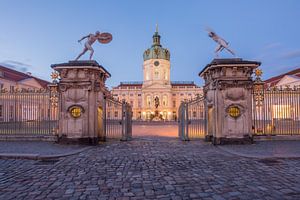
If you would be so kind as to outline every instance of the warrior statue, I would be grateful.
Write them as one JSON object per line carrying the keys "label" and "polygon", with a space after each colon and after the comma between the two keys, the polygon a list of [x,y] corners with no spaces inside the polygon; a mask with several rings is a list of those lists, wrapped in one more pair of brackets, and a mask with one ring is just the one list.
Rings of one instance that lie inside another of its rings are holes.
{"label": "warrior statue", "polygon": [[206,30],[208,31],[208,36],[212,38],[217,44],[218,42],[218,45],[215,50],[216,57],[218,57],[218,52],[220,52],[224,49],[225,49],[233,55],[235,55],[235,54],[231,49],[230,50],[228,45],[229,43],[219,36],[213,31],[211,29],[207,28]]}
{"label": "warrior statue", "polygon": [[77,60],[89,50],[90,51],[90,55],[89,59],[91,60],[94,52],[94,49],[92,47],[93,43],[97,40],[99,41],[97,42],[104,44],[109,43],[112,39],[112,35],[109,33],[101,33],[101,35],[99,31],[98,31],[94,34],[90,34],[81,38],[82,39],[78,40],[79,43],[83,40],[87,38],[87,41],[85,42],[83,51],[79,54],[75,60]]}

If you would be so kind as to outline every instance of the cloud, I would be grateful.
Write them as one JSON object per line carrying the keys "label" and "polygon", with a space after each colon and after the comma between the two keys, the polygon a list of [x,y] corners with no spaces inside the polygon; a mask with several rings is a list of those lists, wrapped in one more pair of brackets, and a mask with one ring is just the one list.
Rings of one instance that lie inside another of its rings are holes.
{"label": "cloud", "polygon": [[2,65],[12,69],[18,70],[24,72],[30,71],[29,70],[29,68],[32,67],[30,64],[27,64],[22,62],[11,60],[6,60],[2,62],[0,62],[1,66]]}
{"label": "cloud", "polygon": [[263,46],[262,47],[258,54],[258,55],[255,56],[254,59],[261,60],[269,60],[269,59],[273,60],[279,58],[280,53],[283,49],[283,45],[281,43],[277,42],[272,42],[274,43],[269,43]]}
{"label": "cloud", "polygon": [[282,47],[282,44],[278,42],[272,42],[274,43],[270,43],[264,46],[263,49],[266,50],[277,49]]}
{"label": "cloud", "polygon": [[294,51],[285,52],[281,54],[280,58],[283,59],[287,59],[300,58],[300,50],[292,50]]}

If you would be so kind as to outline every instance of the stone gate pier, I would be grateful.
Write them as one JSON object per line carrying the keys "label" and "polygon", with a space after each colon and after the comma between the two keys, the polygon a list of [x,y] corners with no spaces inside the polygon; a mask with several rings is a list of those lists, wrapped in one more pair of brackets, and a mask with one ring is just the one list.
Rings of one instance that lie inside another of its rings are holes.
{"label": "stone gate pier", "polygon": [[198,74],[205,79],[204,92],[207,121],[207,131],[206,140],[210,141],[214,144],[237,143],[248,143],[252,142],[252,89],[253,85],[252,74],[255,69],[260,66],[260,62],[243,60],[239,58],[233,59],[215,59]]}
{"label": "stone gate pier", "polygon": [[59,102],[60,110],[58,135],[59,137],[59,142],[70,143],[79,143],[96,144],[104,135],[103,118],[103,114],[105,106],[104,96],[105,90],[105,80],[111,76],[109,72],[95,61],[69,61],[68,63],[54,64],[50,66],[59,73],[60,79],[58,86],[58,90],[60,95]]}

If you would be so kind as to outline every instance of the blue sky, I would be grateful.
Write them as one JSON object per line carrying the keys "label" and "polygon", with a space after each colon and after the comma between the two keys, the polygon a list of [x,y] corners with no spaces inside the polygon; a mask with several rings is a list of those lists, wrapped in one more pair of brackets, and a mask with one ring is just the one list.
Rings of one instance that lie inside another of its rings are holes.
{"label": "blue sky", "polygon": [[[107,82],[108,86],[115,86],[121,81],[131,81],[142,80],[142,55],[145,49],[151,46],[153,34],[155,30],[155,24],[158,22],[162,45],[171,51],[171,80],[191,80],[200,85],[204,82],[198,75],[202,68],[214,58],[214,50],[216,45],[207,35],[204,27],[210,27],[229,42],[232,49],[236,52],[238,57],[245,59],[262,61],[263,77],[267,78],[300,67],[300,28],[299,24],[300,14],[300,1],[294,0],[244,0],[211,1],[191,0],[111,0],[107,1],[71,0],[53,0],[49,1],[31,0],[0,0],[0,22],[1,26],[0,37],[0,63],[12,66],[18,69],[31,72],[35,75],[44,79],[50,80],[51,64],[66,62],[75,58],[83,48],[77,41],[82,36],[96,31],[113,33],[113,39],[111,43],[103,45],[95,43],[94,47],[95,51],[94,58],[113,75]],[[232,56],[225,51],[219,56],[224,58]],[[88,59],[88,53],[84,58]]]}

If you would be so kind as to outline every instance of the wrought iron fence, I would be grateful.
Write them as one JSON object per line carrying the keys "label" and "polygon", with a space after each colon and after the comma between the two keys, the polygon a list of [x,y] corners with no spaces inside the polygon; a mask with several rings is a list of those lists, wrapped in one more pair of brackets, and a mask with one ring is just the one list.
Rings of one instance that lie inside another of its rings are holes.
{"label": "wrought iron fence", "polygon": [[203,96],[197,96],[196,98],[189,101],[185,101],[180,104],[178,112],[179,114],[178,123],[178,128],[179,138],[182,140],[186,140],[200,138],[204,138],[206,131],[206,120],[205,113],[204,100]]}
{"label": "wrought iron fence", "polygon": [[0,134],[22,134],[45,135],[50,135],[54,134],[57,130],[58,122],[58,95],[56,86],[52,86],[50,90],[39,89],[37,90],[31,89],[27,89],[8,91],[3,88],[0,92]]}
{"label": "wrought iron fence", "polygon": [[106,101],[105,106],[106,106],[105,110],[105,129],[104,131],[107,139],[111,138],[116,139],[127,140],[131,138],[132,136],[132,109],[130,105],[124,101],[122,102],[115,100],[111,98],[106,98],[105,101]]}
{"label": "wrought iron fence", "polygon": [[300,87],[279,87],[265,88],[263,81],[254,84],[253,97],[253,129],[255,135],[300,135]]}

